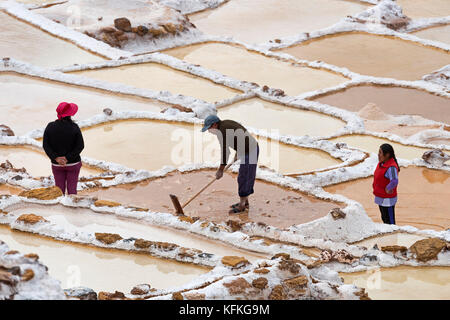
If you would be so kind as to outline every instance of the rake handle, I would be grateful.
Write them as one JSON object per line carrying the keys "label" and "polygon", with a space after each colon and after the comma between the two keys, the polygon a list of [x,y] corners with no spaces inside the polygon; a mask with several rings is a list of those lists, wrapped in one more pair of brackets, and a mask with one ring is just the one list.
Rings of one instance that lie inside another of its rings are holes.
{"label": "rake handle", "polygon": [[[183,205],[182,206],[183,209],[185,207],[191,202],[205,190],[217,180],[215,177],[212,181],[211,181],[206,185],[196,194],[192,197]],[[224,168],[224,172],[235,162],[233,161]]]}

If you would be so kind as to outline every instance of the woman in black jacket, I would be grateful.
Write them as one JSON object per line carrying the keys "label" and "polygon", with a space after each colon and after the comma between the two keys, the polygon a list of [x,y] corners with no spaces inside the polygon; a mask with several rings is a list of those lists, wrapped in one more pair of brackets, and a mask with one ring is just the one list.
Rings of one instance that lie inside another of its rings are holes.
{"label": "woman in black jacket", "polygon": [[61,102],[56,109],[58,120],[49,123],[44,131],[43,144],[43,148],[50,159],[52,163],[52,170],[54,177],[55,183],[62,191],[64,195],[67,189],[67,194],[77,194],[77,186],[79,174],[82,164],[80,154],[84,147],[84,143],[81,131],[78,125],[72,121],[71,116],[75,115],[78,110],[78,106],[73,103]]}

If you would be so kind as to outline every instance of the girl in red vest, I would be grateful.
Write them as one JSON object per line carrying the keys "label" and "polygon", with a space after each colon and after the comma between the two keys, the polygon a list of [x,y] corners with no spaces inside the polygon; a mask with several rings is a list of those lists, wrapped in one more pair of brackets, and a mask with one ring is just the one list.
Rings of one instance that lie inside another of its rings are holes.
{"label": "girl in red vest", "polygon": [[379,162],[374,173],[373,192],[375,196],[375,202],[379,207],[383,222],[387,224],[395,224],[395,206],[397,202],[397,196],[398,174],[400,170],[393,147],[389,144],[384,144],[380,146],[378,154]]}

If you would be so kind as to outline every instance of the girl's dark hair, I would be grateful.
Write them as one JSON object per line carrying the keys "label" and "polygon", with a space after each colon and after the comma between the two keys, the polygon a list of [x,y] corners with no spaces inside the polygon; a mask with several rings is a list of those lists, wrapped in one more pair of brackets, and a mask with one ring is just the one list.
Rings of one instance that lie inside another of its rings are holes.
{"label": "girl's dark hair", "polygon": [[393,158],[396,163],[398,167],[398,171],[400,172],[400,167],[396,158],[395,153],[393,147],[389,144],[382,144],[380,147],[380,148],[385,156],[388,152],[390,154],[390,158]]}
{"label": "girl's dark hair", "polygon": [[67,116],[60,119],[62,121],[66,121],[73,122],[72,118],[70,117],[72,116]]}

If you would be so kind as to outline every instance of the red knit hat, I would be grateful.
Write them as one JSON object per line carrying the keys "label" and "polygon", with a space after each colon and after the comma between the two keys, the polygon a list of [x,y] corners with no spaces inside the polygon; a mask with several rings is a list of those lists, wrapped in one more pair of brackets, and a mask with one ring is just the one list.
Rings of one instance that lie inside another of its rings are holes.
{"label": "red knit hat", "polygon": [[76,114],[78,110],[78,106],[77,105],[73,103],[61,102],[58,106],[56,110],[58,118],[59,119],[64,118],[62,117],[72,116]]}

